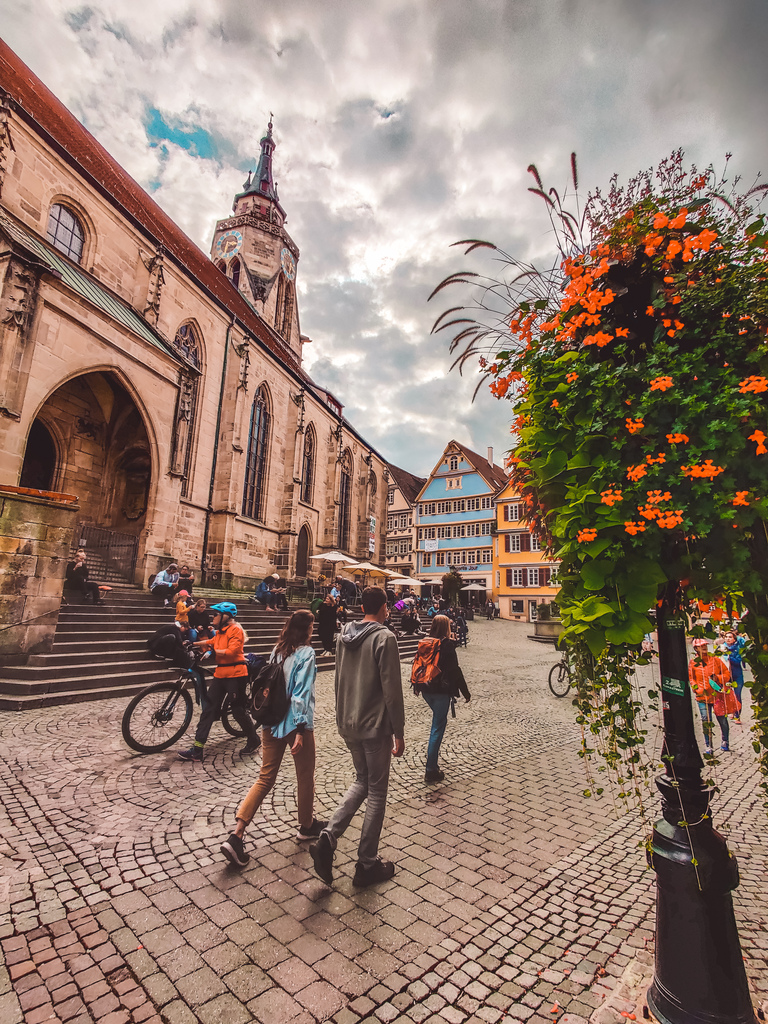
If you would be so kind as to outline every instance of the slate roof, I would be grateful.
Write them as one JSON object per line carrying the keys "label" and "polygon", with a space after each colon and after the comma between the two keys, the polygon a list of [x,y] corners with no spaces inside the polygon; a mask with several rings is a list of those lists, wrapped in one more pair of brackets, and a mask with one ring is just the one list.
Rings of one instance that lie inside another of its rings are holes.
{"label": "slate roof", "polygon": [[196,283],[223,308],[233,315],[248,332],[270,350],[285,364],[296,370],[299,364],[297,356],[265,322],[232,285],[228,279],[99,143],[64,105],[0,38],[0,87],[9,94],[19,115],[80,174],[96,188],[156,245],[163,244],[167,256],[179,264]]}
{"label": "slate roof", "polygon": [[414,475],[405,470],[391,464],[387,464],[394,481],[401,491],[405,499],[409,505],[413,505],[417,496],[426,483],[426,478],[421,478]]}

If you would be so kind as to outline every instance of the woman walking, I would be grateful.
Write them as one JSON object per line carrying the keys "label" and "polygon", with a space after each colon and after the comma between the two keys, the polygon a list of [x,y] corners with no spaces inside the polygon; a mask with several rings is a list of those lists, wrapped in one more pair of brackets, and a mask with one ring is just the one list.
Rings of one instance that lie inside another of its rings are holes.
{"label": "woman walking", "polygon": [[317,839],[327,822],[316,820],[313,813],[314,792],[315,748],[313,727],[316,669],[315,655],[311,643],[315,615],[304,609],[292,614],[285,624],[270,659],[282,662],[289,708],[280,724],[262,729],[262,763],[259,777],[247,794],[237,811],[235,830],[221,846],[221,851],[234,866],[245,867],[250,859],[243,846],[243,836],[246,828],[275,784],[286,747],[290,747],[296,773],[299,828],[297,838],[302,841]]}
{"label": "woman walking", "polygon": [[727,714],[734,713],[737,707],[736,699],[730,687],[730,672],[722,659],[709,653],[707,640],[703,638],[693,639],[694,656],[689,663],[689,681],[694,691],[701,716],[705,740],[705,753],[713,754],[713,712],[720,728],[722,742],[721,749],[724,753],[729,751],[729,727]]}
{"label": "woman walking", "polygon": [[451,620],[445,615],[440,614],[433,618],[429,638],[420,641],[416,659],[423,653],[430,659],[436,643],[438,647],[437,664],[440,673],[424,686],[414,687],[415,691],[420,693],[432,711],[432,723],[427,752],[425,783],[442,782],[445,774],[439,767],[438,759],[451,705],[461,693],[467,703],[471,697],[456,654],[456,641],[451,636]]}
{"label": "woman walking", "polygon": [[733,630],[727,630],[723,636],[722,654],[728,659],[731,679],[735,689],[735,694],[738,704],[738,710],[733,716],[734,723],[741,724],[742,694],[744,683],[742,651],[747,644],[747,639]]}
{"label": "woman walking", "polygon": [[318,607],[316,613],[317,617],[318,635],[325,653],[333,653],[335,649],[335,635],[337,631],[337,606],[329,593]]}

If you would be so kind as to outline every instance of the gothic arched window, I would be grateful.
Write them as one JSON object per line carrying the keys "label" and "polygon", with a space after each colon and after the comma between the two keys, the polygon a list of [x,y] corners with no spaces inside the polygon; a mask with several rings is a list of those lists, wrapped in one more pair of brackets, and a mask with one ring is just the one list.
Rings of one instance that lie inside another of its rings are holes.
{"label": "gothic arched window", "polygon": [[370,512],[375,511],[377,490],[377,478],[375,473],[372,469],[369,476],[369,508]]}
{"label": "gothic arched window", "polygon": [[201,347],[194,326],[188,322],[180,326],[175,335],[173,344],[174,348],[182,354],[197,368],[201,369]]}
{"label": "gothic arched window", "polygon": [[340,470],[339,499],[338,544],[339,550],[346,550],[349,546],[351,514],[352,484],[352,474],[353,470],[351,453],[346,449],[342,458]]}
{"label": "gothic arched window", "polygon": [[239,288],[241,269],[241,264],[239,258],[234,258],[230,266],[230,277],[233,285],[237,290]]}
{"label": "gothic arched window", "polygon": [[267,388],[263,385],[257,389],[251,412],[242,509],[242,514],[253,519],[261,519],[263,514],[263,504],[265,489],[270,420]]}
{"label": "gothic arched window", "polygon": [[301,500],[308,504],[312,504],[314,480],[315,445],[315,438],[314,431],[310,425],[305,434],[302,463],[301,486]]}
{"label": "gothic arched window", "polygon": [[77,263],[81,262],[85,238],[85,232],[80,221],[71,210],[59,204],[53,204],[50,210],[47,231],[47,237],[53,246]]}

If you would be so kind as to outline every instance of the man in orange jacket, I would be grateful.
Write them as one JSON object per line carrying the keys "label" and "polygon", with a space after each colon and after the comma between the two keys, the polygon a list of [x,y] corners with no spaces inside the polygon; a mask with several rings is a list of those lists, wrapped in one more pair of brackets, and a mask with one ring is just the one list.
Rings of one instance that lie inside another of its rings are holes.
{"label": "man in orange jacket", "polygon": [[189,761],[203,761],[204,747],[212,725],[220,716],[225,697],[229,696],[233,716],[245,733],[247,743],[240,753],[249,754],[259,749],[261,742],[256,728],[245,707],[246,687],[248,680],[248,670],[244,652],[245,634],[241,625],[236,621],[237,609],[233,603],[225,602],[210,607],[215,614],[211,623],[216,631],[213,638],[197,641],[194,646],[202,648],[212,648],[216,661],[214,677],[208,689],[206,700],[198,725],[192,747],[179,753],[180,758]]}
{"label": "man in orange jacket", "polygon": [[707,640],[703,638],[693,639],[694,657],[689,664],[689,681],[695,693],[703,725],[707,754],[712,754],[713,738],[713,709],[720,728],[722,740],[721,751],[729,752],[729,725],[723,697],[730,681],[730,672],[723,660],[709,653]]}

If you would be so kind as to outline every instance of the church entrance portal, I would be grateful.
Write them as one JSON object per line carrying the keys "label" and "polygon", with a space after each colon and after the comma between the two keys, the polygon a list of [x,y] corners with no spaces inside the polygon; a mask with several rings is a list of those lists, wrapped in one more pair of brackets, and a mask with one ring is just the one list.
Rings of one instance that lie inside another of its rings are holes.
{"label": "church entrance portal", "polygon": [[143,419],[134,401],[115,375],[108,372],[92,372],[76,377],[59,387],[44,404],[30,430],[20,481],[21,485],[76,494],[79,498],[81,522],[99,530],[136,538],[145,526],[151,478],[151,449]]}

